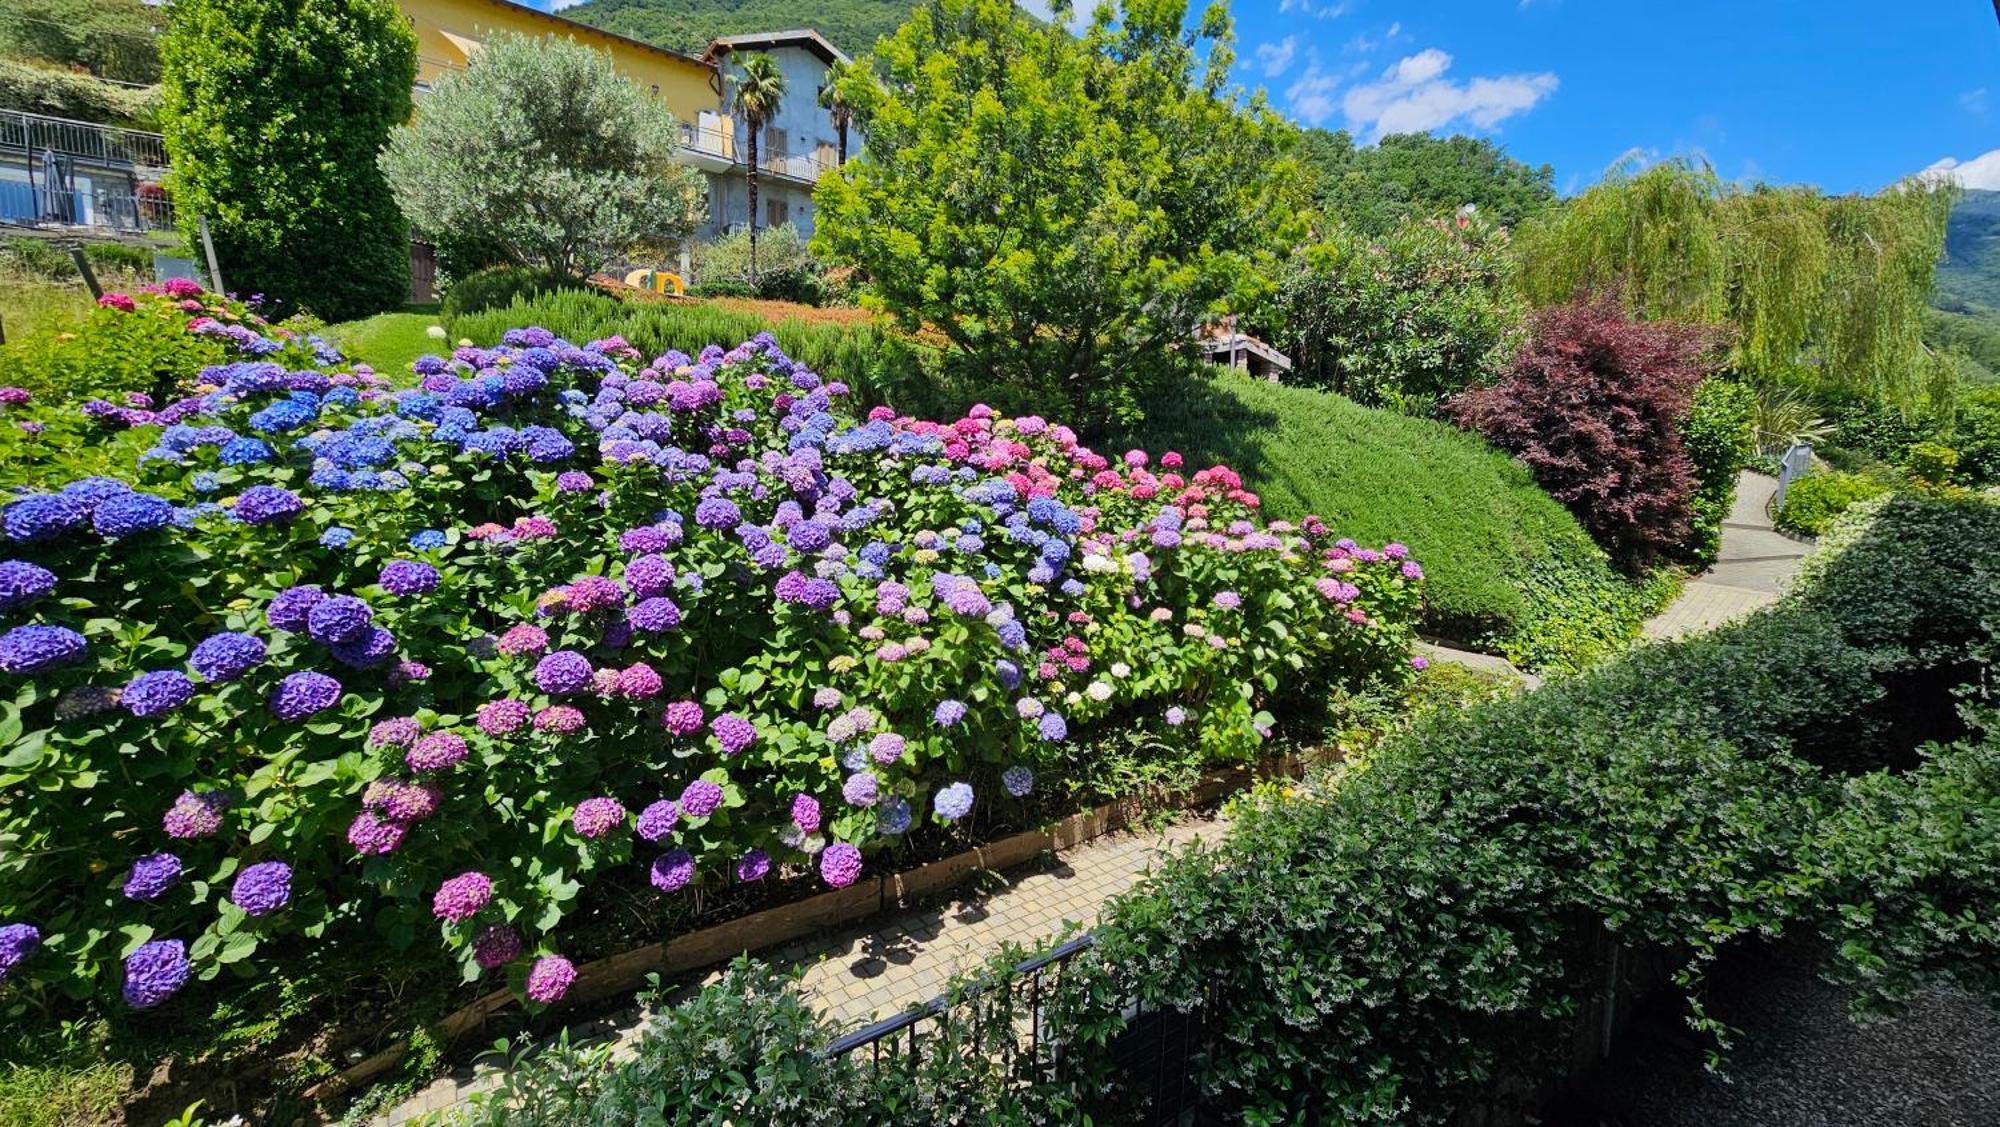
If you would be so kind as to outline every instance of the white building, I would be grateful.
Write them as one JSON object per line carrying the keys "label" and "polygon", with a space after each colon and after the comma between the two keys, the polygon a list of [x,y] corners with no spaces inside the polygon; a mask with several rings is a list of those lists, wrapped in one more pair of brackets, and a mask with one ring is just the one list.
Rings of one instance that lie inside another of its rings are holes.
{"label": "white building", "polygon": [[[739,56],[751,52],[772,56],[785,78],[785,92],[777,112],[765,126],[759,142],[759,229],[790,223],[807,236],[813,229],[812,191],[820,176],[838,166],[839,137],[829,112],[818,104],[831,64],[849,58],[814,30],[798,29],[714,39],[701,58],[716,68],[723,88],[715,111],[701,111],[696,122],[683,129],[681,159],[709,174],[709,219],[697,236],[704,237],[745,225],[750,220],[746,169],[749,137],[735,102]],[[851,159],[862,144],[858,130],[850,129],[847,155]]]}

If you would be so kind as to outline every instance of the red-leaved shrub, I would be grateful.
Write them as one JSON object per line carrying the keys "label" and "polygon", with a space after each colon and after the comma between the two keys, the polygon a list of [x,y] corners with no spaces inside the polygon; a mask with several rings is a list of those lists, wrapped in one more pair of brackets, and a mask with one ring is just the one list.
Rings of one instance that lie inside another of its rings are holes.
{"label": "red-leaved shrub", "polygon": [[1691,502],[1699,481],[1678,433],[1696,387],[1713,368],[1720,334],[1711,327],[1671,322],[1638,322],[1629,318],[1614,297],[1599,297],[1541,310],[1531,320],[1531,334],[1500,381],[1464,392],[1449,404],[1454,420],[1523,460],[1544,489],[1569,508],[1601,545],[1623,562],[1635,564],[1681,543],[1690,533]]}

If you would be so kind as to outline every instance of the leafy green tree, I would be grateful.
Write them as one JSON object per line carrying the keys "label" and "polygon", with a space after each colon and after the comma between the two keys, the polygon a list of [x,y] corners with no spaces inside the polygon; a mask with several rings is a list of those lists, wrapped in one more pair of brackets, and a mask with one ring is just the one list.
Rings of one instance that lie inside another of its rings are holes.
{"label": "leafy green tree", "polygon": [[748,264],[750,280],[754,285],[757,273],[756,251],[757,245],[760,166],[759,149],[763,129],[779,108],[786,90],[786,80],[774,59],[766,53],[756,53],[748,56],[739,66],[734,99],[736,109],[743,118],[746,130],[748,163],[746,173],[749,220]]}
{"label": "leafy green tree", "polygon": [[684,53],[699,54],[715,37],[769,32],[775,29],[809,26],[847,53],[856,56],[871,49],[879,37],[892,33],[909,15],[912,0],[815,0],[808,9],[795,0],[589,0],[561,11],[563,17]]}
{"label": "leafy green tree", "polygon": [[407,226],[374,159],[392,129],[408,116],[416,70],[416,36],[392,0],[174,0],[161,46],[164,96],[163,123],[178,213],[191,236],[197,217],[207,216],[226,282],[241,293],[257,292],[333,321],[362,317],[399,304],[407,296],[409,273]]}
{"label": "leafy green tree", "polygon": [[1481,219],[1406,219],[1378,238],[1340,226],[1296,257],[1283,276],[1272,304],[1278,326],[1275,339],[1294,361],[1291,382],[1333,390],[1370,405],[1391,406],[1413,414],[1427,414],[1438,400],[1500,372],[1518,341],[1521,309],[1512,291],[1507,232]]}
{"label": "leafy green tree", "polygon": [[858,76],[843,85],[869,138],[864,152],[818,186],[814,248],[826,260],[858,266],[873,288],[873,299],[911,330],[931,325],[951,343],[950,361],[986,386],[1033,401],[1043,410],[1060,395],[1100,427],[1136,413],[1144,383],[1169,373],[1195,325],[1258,294],[1280,248],[1299,235],[1297,169],[1286,148],[1294,132],[1258,103],[1242,106],[1224,86],[1232,60],[1227,15],[1217,6],[1184,31],[1184,6],[1172,0],[1136,0],[1121,6],[1117,26],[1103,7],[1081,36],[1020,14],[1008,0],[930,0],[877,49],[882,83]]}
{"label": "leafy green tree", "polygon": [[441,238],[490,240],[512,261],[582,278],[636,244],[684,237],[705,214],[705,191],[698,173],[674,161],[675,122],[668,110],[618,73],[609,56],[565,38],[504,35],[489,39],[469,67],[446,75],[424,100],[412,122],[396,130],[379,159],[399,202],[421,232]]}
{"label": "leafy green tree", "polygon": [[1530,166],[1512,158],[1491,139],[1456,136],[1440,138],[1423,133],[1388,135],[1372,147],[1357,147],[1347,131],[1305,130],[1301,147],[1302,160],[1314,177],[1316,202],[1325,217],[1367,234],[1385,234],[1404,219],[1447,216],[1470,204],[1484,218],[1509,228],[1549,208],[1556,202],[1550,165]]}
{"label": "leafy green tree", "polygon": [[1584,292],[1616,290],[1632,312],[1644,318],[1727,324],[1734,330],[1730,367],[1757,385],[1791,384],[1818,392],[1858,394],[1911,411],[1946,407],[1956,365],[1925,347],[1923,330],[1954,192],[1947,186],[1905,182],[1871,196],[1828,196],[1808,187],[1739,187],[1724,183],[1704,164],[1673,160],[1635,172],[1617,168],[1598,185],[1517,231],[1522,291],[1535,306],[1561,304]]}
{"label": "leafy green tree", "polygon": [[0,7],[0,57],[48,63],[82,69],[98,77],[124,82],[150,84],[160,80],[160,61],[156,38],[165,22],[165,9],[139,0],[10,0]]}

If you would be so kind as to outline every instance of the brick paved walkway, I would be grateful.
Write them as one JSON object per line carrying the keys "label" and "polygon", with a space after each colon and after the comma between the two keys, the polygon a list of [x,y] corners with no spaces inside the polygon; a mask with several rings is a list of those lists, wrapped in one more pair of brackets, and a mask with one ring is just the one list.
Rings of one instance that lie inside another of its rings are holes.
{"label": "brick paved walkway", "polygon": [[1673,603],[1644,626],[1645,638],[1671,639],[1712,629],[1776,601],[1811,546],[1776,532],[1766,511],[1776,489],[1776,480],[1761,474],[1741,473],[1732,510],[1722,529],[1722,540],[1717,560],[1706,572],[1690,581]]}
{"label": "brick paved walkway", "polygon": [[[866,920],[827,939],[783,946],[760,956],[775,964],[803,967],[802,986],[808,998],[841,1027],[856,1027],[936,996],[954,974],[977,967],[1005,942],[1029,946],[1063,932],[1070,924],[1092,927],[1104,902],[1134,885],[1165,849],[1199,838],[1219,836],[1223,822],[1186,818],[1161,832],[1119,831],[1048,859],[1004,873],[984,872],[940,902]],[[433,1083],[374,1122],[394,1127],[414,1121],[447,1122],[451,1111],[477,1092],[492,1087],[498,1075],[489,1065],[460,1070]],[[573,1044],[615,1041],[614,1055],[628,1055],[636,1044],[645,1016],[636,1007],[569,1030]]]}

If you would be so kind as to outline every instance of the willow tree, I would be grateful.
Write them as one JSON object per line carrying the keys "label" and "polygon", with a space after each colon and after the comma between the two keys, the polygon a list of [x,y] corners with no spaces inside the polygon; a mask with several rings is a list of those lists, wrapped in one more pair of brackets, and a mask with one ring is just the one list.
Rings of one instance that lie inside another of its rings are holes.
{"label": "willow tree", "polygon": [[1565,206],[1526,224],[1518,234],[1519,285],[1532,304],[1555,305],[1587,292],[1616,290],[1632,313],[1647,318],[1727,324],[1733,330],[1730,367],[1755,382],[1854,392],[1895,404],[1908,411],[1941,406],[1948,398],[1951,366],[1923,346],[1922,328],[1953,196],[1951,188],[1908,181],[1871,196],[1829,196],[1806,187],[1739,187],[1721,181],[1707,165],[1675,161],[1633,172],[1621,167]]}

